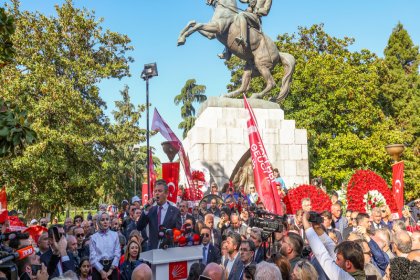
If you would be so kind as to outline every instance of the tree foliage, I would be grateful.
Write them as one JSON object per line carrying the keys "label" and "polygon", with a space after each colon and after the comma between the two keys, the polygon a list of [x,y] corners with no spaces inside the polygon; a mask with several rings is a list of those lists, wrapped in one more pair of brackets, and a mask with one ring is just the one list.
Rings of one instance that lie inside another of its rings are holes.
{"label": "tree foliage", "polygon": [[[406,31],[397,26],[390,38],[390,42],[386,49],[384,60],[368,50],[352,51],[348,50],[354,40],[346,37],[338,38],[331,36],[324,31],[323,25],[314,25],[309,28],[300,27],[297,34],[280,34],[276,43],[281,51],[291,53],[297,60],[291,92],[286,100],[281,104],[287,119],[295,119],[298,127],[307,129],[308,134],[310,173],[312,177],[322,177],[329,188],[339,188],[348,181],[356,169],[369,168],[377,172],[390,183],[391,171],[391,160],[384,150],[385,145],[395,143],[404,143],[408,147],[404,155],[406,163],[406,197],[410,199],[420,194],[418,174],[420,167],[416,153],[418,137],[419,80],[418,65],[418,48],[414,46]],[[227,87],[231,89],[239,86],[242,68],[237,58],[232,58],[227,64],[232,73],[231,83]],[[260,91],[264,85],[261,77],[252,80],[250,92]],[[279,64],[272,73],[277,83],[281,83],[282,70]],[[278,93],[278,88],[272,91],[273,96]],[[398,51],[398,47],[405,48],[404,52]],[[394,70],[400,73],[393,77]],[[403,101],[393,102],[401,97]]]}
{"label": "tree foliage", "polygon": [[11,101],[27,112],[39,137],[39,141],[25,150],[21,156],[0,161],[1,180],[7,185],[12,204],[21,209],[29,209],[31,217],[43,210],[60,211],[68,204],[76,206],[86,206],[94,203],[103,198],[103,192],[107,177],[101,166],[104,155],[110,140],[108,133],[109,123],[103,112],[104,103],[99,94],[98,82],[105,78],[120,78],[129,75],[129,63],[132,59],[125,54],[132,49],[129,37],[107,30],[102,30],[101,20],[96,19],[93,12],[77,8],[68,0],[61,6],[56,6],[57,15],[48,17],[38,12],[21,11],[18,2],[14,1],[9,11],[15,19],[16,31],[12,38],[15,48],[15,57],[13,62],[6,66],[0,74],[1,96],[7,101]]}
{"label": "tree foliage", "polygon": [[189,130],[194,126],[195,120],[195,109],[193,105],[194,101],[195,102],[201,103],[208,99],[205,93],[206,88],[204,85],[200,85],[196,84],[196,79],[190,79],[186,81],[186,82],[181,91],[174,99],[174,103],[177,105],[182,104],[181,109],[181,116],[183,120],[178,127],[183,130],[183,137],[185,138]]}

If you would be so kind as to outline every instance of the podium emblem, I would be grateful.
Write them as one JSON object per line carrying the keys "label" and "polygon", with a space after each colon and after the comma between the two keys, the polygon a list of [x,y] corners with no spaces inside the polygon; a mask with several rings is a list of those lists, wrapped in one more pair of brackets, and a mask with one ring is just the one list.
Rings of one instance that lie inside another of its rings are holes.
{"label": "podium emblem", "polygon": [[169,264],[169,280],[171,280],[184,279],[188,277],[187,261],[184,261],[180,262],[174,262]]}

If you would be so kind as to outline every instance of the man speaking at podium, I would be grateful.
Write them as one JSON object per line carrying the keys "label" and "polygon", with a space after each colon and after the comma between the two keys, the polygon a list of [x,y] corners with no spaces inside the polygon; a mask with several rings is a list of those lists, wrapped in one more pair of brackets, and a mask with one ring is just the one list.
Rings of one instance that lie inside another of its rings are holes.
{"label": "man speaking at podium", "polygon": [[153,198],[150,199],[147,204],[144,205],[144,210],[137,224],[137,229],[141,232],[149,224],[149,231],[148,235],[149,241],[149,250],[157,249],[159,241],[159,228],[162,226],[167,229],[171,229],[175,228],[180,229],[182,225],[181,222],[181,217],[179,209],[169,204],[167,200],[168,192],[168,187],[165,181],[161,179],[156,181],[155,186],[153,192]]}

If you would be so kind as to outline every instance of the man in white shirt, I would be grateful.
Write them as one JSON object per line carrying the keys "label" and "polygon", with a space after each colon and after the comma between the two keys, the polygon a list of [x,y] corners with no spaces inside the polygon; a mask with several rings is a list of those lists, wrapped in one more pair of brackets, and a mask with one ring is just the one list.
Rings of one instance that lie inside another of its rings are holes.
{"label": "man in white shirt", "polygon": [[364,271],[364,259],[363,250],[360,245],[352,241],[345,241],[340,244],[333,250],[333,242],[323,230],[320,224],[312,224],[308,221],[309,213],[305,213],[303,219],[303,225],[305,229],[306,236],[313,253],[319,263],[322,267],[326,275],[331,279],[349,280],[352,279],[361,280],[366,278]]}

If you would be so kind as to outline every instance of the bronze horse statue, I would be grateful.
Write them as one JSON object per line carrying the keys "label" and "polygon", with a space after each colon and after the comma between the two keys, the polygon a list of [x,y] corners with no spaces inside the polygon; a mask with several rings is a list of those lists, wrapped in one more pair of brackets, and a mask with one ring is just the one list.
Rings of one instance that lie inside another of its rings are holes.
{"label": "bronze horse statue", "polygon": [[280,101],[286,97],[290,89],[292,77],[295,65],[295,60],[293,56],[287,53],[279,52],[276,45],[269,37],[259,30],[249,27],[249,44],[238,44],[235,40],[240,34],[240,28],[235,19],[238,14],[238,10],[236,0],[207,0],[207,4],[216,7],[213,16],[209,23],[197,23],[191,20],[183,30],[182,30],[178,39],[178,46],[185,44],[186,38],[197,31],[204,36],[210,39],[216,38],[232,53],[246,62],[242,79],[242,83],[240,87],[234,91],[223,95],[226,97],[234,97],[248,90],[250,85],[251,77],[260,75],[266,80],[266,86],[262,92],[252,94],[251,98],[261,98],[276,86],[271,70],[281,61],[284,68],[284,75],[280,92],[276,99]]}

